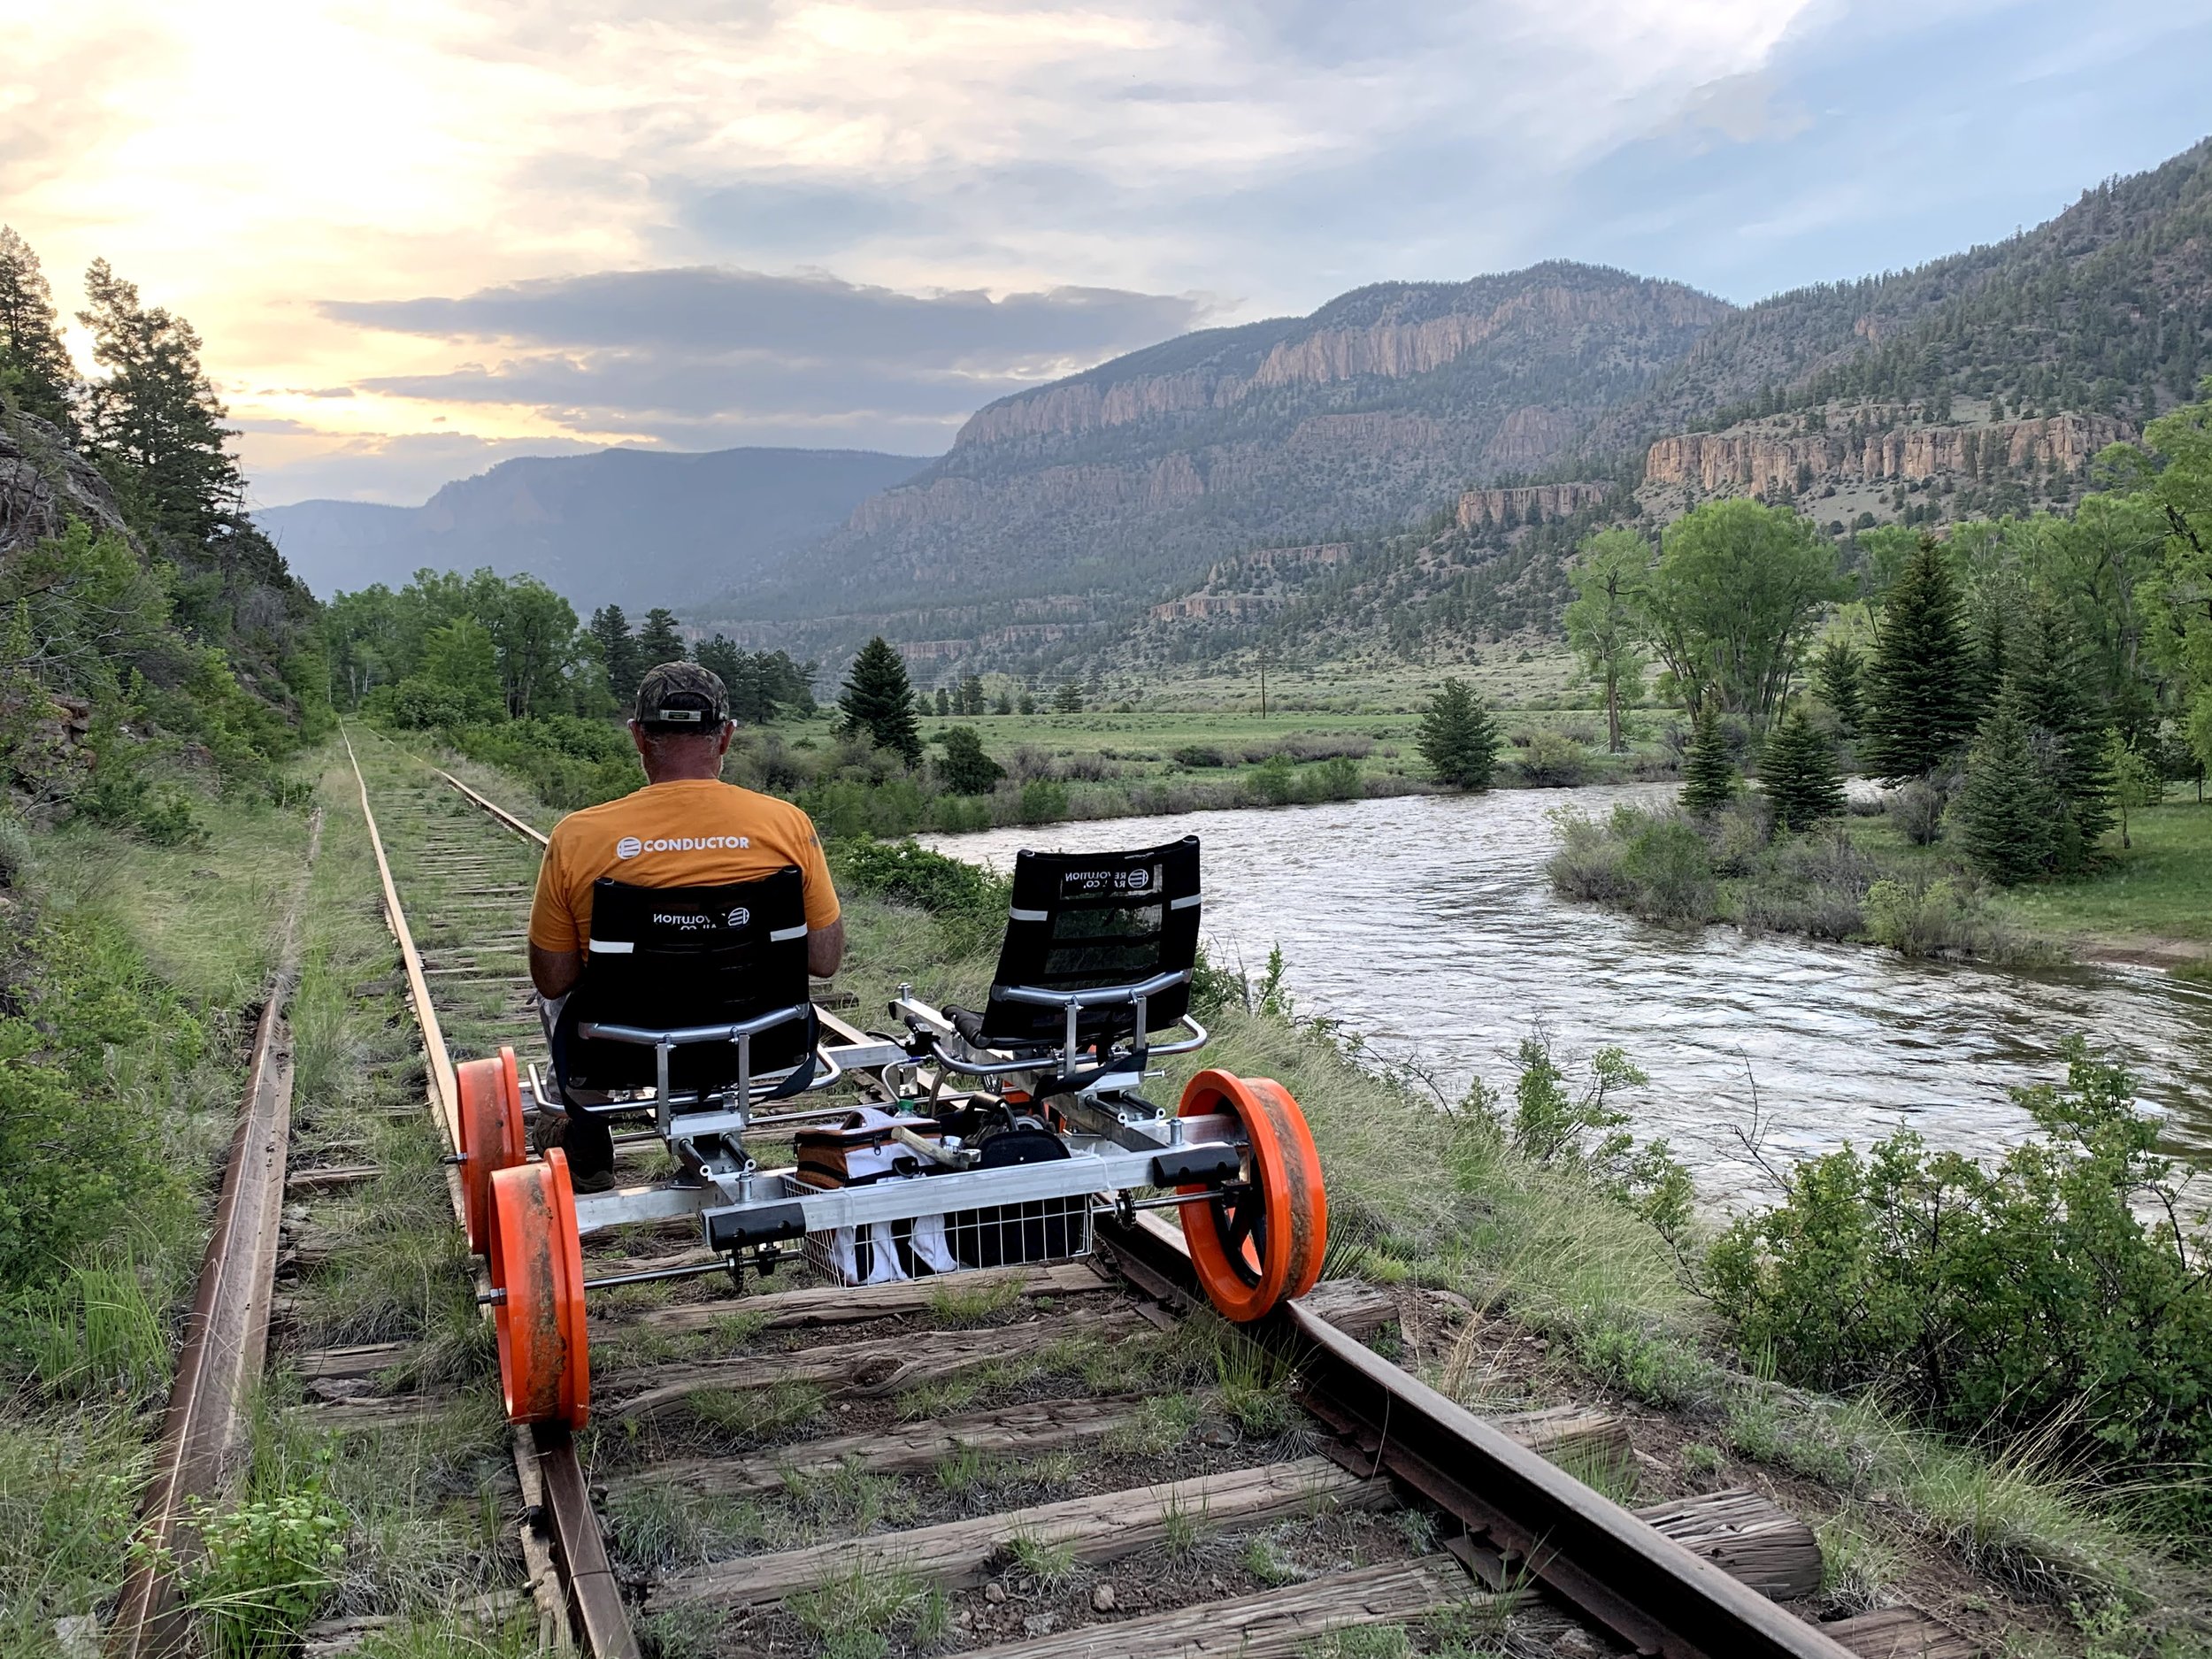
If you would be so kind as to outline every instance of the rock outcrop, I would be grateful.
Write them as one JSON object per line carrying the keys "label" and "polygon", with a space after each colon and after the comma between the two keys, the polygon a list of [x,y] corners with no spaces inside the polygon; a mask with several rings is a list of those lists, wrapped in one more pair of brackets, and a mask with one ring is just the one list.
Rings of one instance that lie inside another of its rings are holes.
{"label": "rock outcrop", "polygon": [[1492,525],[1513,526],[1545,522],[1568,517],[1583,508],[1601,502],[1611,487],[1602,483],[1576,482],[1550,485],[1473,489],[1460,495],[1455,519],[1463,530]]}
{"label": "rock outcrop", "polygon": [[0,423],[0,557],[38,541],[59,534],[72,516],[102,529],[127,534],[116,497],[104,477],[70,445],[59,431],[35,417],[19,414],[9,423]]}
{"label": "rock outcrop", "polygon": [[2108,444],[2137,435],[2130,426],[2109,416],[2062,413],[2046,418],[1957,426],[1902,424],[1903,410],[1858,411],[1860,430],[1814,432],[1780,433],[1770,419],[1716,433],[1685,433],[1656,441],[1647,454],[1646,481],[1656,485],[1694,485],[1706,495],[1747,492],[1793,495],[1809,480],[1856,483],[1922,480],[1947,474],[1970,481],[2053,466],[2072,471]]}

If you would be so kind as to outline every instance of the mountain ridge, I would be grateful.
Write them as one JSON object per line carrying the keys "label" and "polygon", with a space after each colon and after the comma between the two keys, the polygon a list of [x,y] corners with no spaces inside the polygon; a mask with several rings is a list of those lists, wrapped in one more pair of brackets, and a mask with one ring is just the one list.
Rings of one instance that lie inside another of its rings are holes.
{"label": "mountain ridge", "polygon": [[449,482],[417,508],[315,499],[257,511],[253,517],[284,550],[294,570],[318,593],[404,582],[419,567],[534,573],[585,611],[610,602],[639,611],[655,604],[680,605],[809,543],[841,523],[866,496],[921,468],[929,459],[862,450],[747,447],[704,452],[672,452],[613,448],[580,456],[515,457],[470,478]]}

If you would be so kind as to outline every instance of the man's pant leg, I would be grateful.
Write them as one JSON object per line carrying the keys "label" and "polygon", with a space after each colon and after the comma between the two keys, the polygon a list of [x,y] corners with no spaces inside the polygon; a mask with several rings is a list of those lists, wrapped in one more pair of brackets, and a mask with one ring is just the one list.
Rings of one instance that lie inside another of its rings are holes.
{"label": "man's pant leg", "polygon": [[[603,1103],[610,1098],[602,1091],[570,1090],[559,1078],[557,1062],[554,1068],[556,1089],[565,1107],[559,1118],[541,1118],[535,1144],[541,1152],[552,1145],[561,1146],[567,1158],[572,1179],[580,1181],[611,1176],[614,1160],[611,1131],[606,1119],[581,1110],[582,1103]],[[538,1000],[549,1054],[554,1053],[554,1034],[567,997],[547,999],[541,995]]]}

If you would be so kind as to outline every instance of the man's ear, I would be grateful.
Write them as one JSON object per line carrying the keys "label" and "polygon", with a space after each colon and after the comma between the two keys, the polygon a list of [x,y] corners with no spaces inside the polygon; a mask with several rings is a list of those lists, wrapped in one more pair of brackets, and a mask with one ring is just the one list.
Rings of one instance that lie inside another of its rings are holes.
{"label": "man's ear", "polygon": [[735,726],[734,721],[726,719],[720,729],[718,744],[717,751],[718,757],[726,755],[733,739]]}
{"label": "man's ear", "polygon": [[649,754],[649,741],[634,718],[625,723],[635,748],[641,758]]}

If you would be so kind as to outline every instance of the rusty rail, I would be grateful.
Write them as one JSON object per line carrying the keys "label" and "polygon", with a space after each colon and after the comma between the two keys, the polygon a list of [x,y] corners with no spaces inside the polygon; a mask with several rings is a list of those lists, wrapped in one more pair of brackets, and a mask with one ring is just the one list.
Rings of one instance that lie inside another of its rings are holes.
{"label": "rusty rail", "polygon": [[318,854],[323,818],[319,809],[312,818],[300,888],[288,910],[278,960],[256,1028],[246,1085],[161,1432],[157,1461],[142,1507],[139,1538],[146,1553],[125,1583],[107,1648],[122,1659],[143,1659],[185,1651],[190,1636],[173,1575],[162,1569],[187,1547],[185,1519],[191,1500],[217,1494],[238,1444],[240,1407],[264,1368],[285,1189],[292,1091],[292,1055],[283,1011],[299,972],[298,923],[306,882]]}
{"label": "rusty rail", "polygon": [[[569,1640],[580,1630],[585,1650],[597,1659],[638,1659],[640,1652],[611,1566],[572,1437],[564,1429],[538,1426],[529,1432],[514,1431],[515,1456],[526,1494],[536,1489],[551,1536],[550,1557],[526,1525],[523,1540],[531,1560],[534,1589],[543,1590],[554,1568],[563,1598],[561,1640]],[[428,1062],[433,1096],[451,1152],[459,1151],[458,1101],[451,1058],[375,821],[365,780],[348,739],[346,746],[359,787],[360,803],[380,876],[388,923],[400,948],[409,988]],[[457,1172],[449,1168],[449,1188],[458,1225],[464,1210]],[[499,820],[542,842],[543,837],[505,813],[494,811]],[[488,810],[491,805],[442,771],[439,775]]]}

